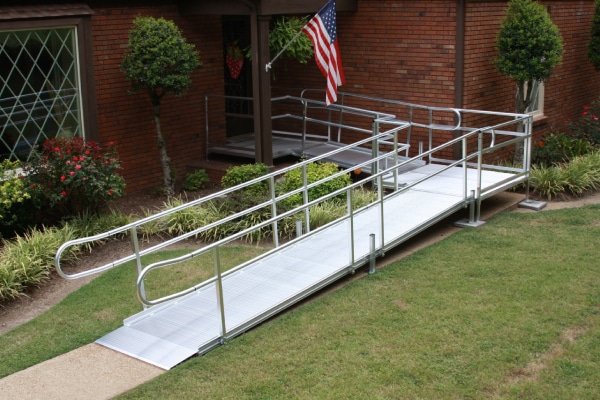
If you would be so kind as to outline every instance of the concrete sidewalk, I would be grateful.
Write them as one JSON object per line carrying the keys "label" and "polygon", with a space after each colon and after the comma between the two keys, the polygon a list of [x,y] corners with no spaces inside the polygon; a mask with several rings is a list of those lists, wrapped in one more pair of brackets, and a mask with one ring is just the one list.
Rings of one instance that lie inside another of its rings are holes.
{"label": "concrete sidewalk", "polygon": [[[83,399],[88,400],[110,399],[158,376],[167,371],[93,343],[21,371],[0,380],[0,398],[4,400],[40,399],[49,400]],[[431,244],[436,242],[461,229],[453,226],[452,222],[462,217],[453,215],[452,220],[445,220],[390,252],[383,258],[378,261],[378,267],[386,265]],[[498,213],[516,208],[518,203],[525,198],[522,194],[503,192],[483,201],[481,220],[486,220]],[[464,214],[468,215],[467,209]]]}
{"label": "concrete sidewalk", "polygon": [[8,376],[0,380],[0,397],[4,400],[43,399],[47,400],[58,399],[64,400],[73,399],[81,400],[110,399],[160,375],[166,371],[99,345],[93,343]]}

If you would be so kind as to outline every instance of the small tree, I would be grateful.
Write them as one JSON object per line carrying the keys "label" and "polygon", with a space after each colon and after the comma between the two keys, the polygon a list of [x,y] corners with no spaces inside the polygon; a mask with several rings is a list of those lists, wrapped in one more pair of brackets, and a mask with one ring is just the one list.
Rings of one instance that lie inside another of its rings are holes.
{"label": "small tree", "polygon": [[600,0],[595,0],[595,10],[592,22],[591,38],[588,44],[588,58],[593,65],[597,71],[600,71]]}
{"label": "small tree", "polygon": [[531,0],[511,0],[509,4],[506,17],[501,21],[501,29],[497,38],[497,49],[499,54],[496,60],[500,71],[515,80],[517,84],[517,101],[516,108],[518,113],[524,112],[533,100],[532,94],[535,81],[542,82],[550,78],[553,69],[562,59],[562,40],[557,26],[553,24],[545,8],[541,5]]}
{"label": "small tree", "polygon": [[198,54],[193,44],[188,44],[175,24],[162,18],[157,19],[150,17],[137,17],[133,23],[133,27],[130,33],[127,51],[121,65],[121,69],[132,84],[133,93],[139,90],[146,90],[150,97],[153,109],[157,133],[157,142],[159,149],[164,178],[164,185],[165,193],[170,197],[174,195],[174,185],[171,173],[170,159],[167,153],[166,142],[162,133],[160,115],[160,104],[164,94],[171,93],[177,96],[182,94],[191,84],[190,73],[201,65],[198,58]]}
{"label": "small tree", "polygon": [[[517,83],[516,104],[516,113],[524,113],[535,99],[535,83],[545,81],[550,78],[553,68],[561,61],[563,45],[558,27],[554,25],[545,8],[533,0],[510,0],[506,16],[501,22],[501,29],[498,34],[496,45],[499,54],[496,60],[499,71],[513,79]],[[521,148],[517,147],[515,154],[515,161],[520,161]]]}

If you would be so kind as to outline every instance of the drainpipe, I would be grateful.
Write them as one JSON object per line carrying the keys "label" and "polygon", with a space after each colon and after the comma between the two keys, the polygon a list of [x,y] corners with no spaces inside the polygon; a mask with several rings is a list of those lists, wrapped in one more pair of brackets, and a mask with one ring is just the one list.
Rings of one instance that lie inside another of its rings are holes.
{"label": "drainpipe", "polygon": [[[456,16],[455,59],[455,84],[454,107],[457,108],[464,108],[464,63],[465,41],[465,31],[466,9],[465,0],[456,0]],[[461,151],[460,144],[457,144],[453,150],[455,160],[461,157]],[[461,132],[454,132],[454,138],[460,136]],[[456,124],[459,121],[455,121]]]}

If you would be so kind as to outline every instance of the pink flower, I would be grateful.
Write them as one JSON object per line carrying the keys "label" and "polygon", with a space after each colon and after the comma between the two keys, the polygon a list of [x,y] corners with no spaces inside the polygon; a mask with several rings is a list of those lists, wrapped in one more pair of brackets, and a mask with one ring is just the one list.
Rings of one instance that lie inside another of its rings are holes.
{"label": "pink flower", "polygon": [[79,170],[83,167],[81,165],[77,165],[74,167],[78,170]]}
{"label": "pink flower", "polygon": [[113,196],[111,195],[115,192],[114,191],[111,187],[111,189],[109,189],[108,194],[109,196]]}
{"label": "pink flower", "polygon": [[60,178],[61,181],[64,181],[66,178],[63,174]]}
{"label": "pink flower", "polygon": [[82,177],[82,181],[86,181],[87,179],[87,177]]}
{"label": "pink flower", "polygon": [[80,157],[79,160],[79,161],[83,161],[86,159],[84,157]]}
{"label": "pink flower", "polygon": [[90,155],[91,154],[90,150],[86,150],[85,153],[86,155]]}
{"label": "pink flower", "polygon": [[75,174],[74,170],[73,172],[72,170],[70,173],[71,176],[74,176]]}
{"label": "pink flower", "polygon": [[60,148],[59,147],[55,147],[54,150],[56,152],[60,152]]}

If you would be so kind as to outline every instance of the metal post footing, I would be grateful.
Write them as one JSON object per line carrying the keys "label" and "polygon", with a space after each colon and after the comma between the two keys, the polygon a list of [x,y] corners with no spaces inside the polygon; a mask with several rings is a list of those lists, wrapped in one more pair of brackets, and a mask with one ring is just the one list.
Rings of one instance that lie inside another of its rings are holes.
{"label": "metal post footing", "polygon": [[548,202],[527,199],[519,203],[518,202],[518,207],[523,208],[531,209],[532,210],[539,211],[546,207],[547,203]]}
{"label": "metal post footing", "polygon": [[478,227],[483,225],[487,222],[480,220],[461,219],[461,220],[455,222],[454,224],[455,226],[464,228],[465,227]]}

